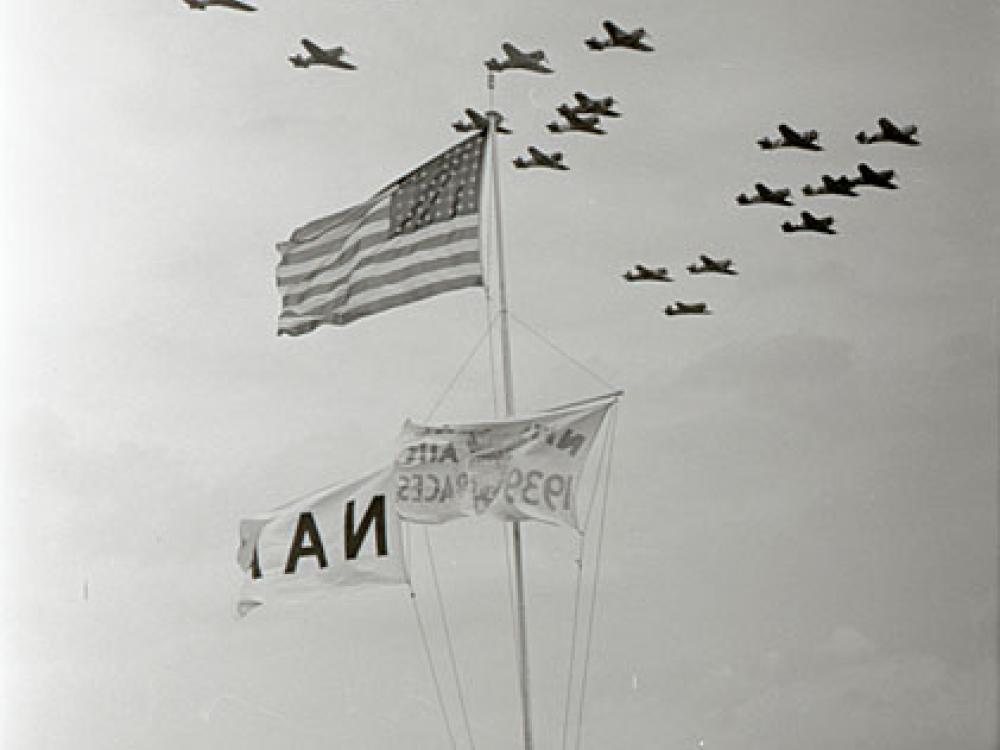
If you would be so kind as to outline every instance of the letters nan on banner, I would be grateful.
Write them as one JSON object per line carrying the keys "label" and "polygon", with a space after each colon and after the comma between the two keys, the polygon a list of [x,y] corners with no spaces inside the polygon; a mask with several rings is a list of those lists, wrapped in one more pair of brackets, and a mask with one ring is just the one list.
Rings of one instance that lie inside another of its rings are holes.
{"label": "letters nan on banner", "polygon": [[401,529],[395,506],[392,470],[383,469],[358,480],[329,489],[320,490],[307,497],[262,515],[241,521],[238,562],[247,575],[238,604],[239,613],[243,614],[273,598],[297,599],[335,587],[375,584],[400,584],[408,581],[403,561]]}
{"label": "letters nan on banner", "polygon": [[395,465],[395,500],[401,520],[422,523],[442,523],[466,516],[488,514],[509,521],[534,520],[563,525],[580,531],[577,511],[580,481],[589,453],[613,400],[604,400],[598,403],[560,408],[534,416],[467,424],[423,425],[407,420],[402,430]]}

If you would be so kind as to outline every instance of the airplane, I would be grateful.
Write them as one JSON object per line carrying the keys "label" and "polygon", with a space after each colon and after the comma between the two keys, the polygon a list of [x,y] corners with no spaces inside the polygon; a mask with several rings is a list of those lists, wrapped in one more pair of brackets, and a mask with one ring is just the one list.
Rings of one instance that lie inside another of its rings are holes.
{"label": "airplane", "polygon": [[709,310],[706,302],[686,303],[680,301],[676,301],[673,305],[669,305],[664,309],[664,313],[669,316],[682,315],[711,314],[711,310]]}
{"label": "airplane", "polygon": [[572,108],[573,112],[579,114],[588,114],[611,117],[621,117],[620,113],[611,109],[615,102],[612,96],[595,99],[591,99],[588,95],[580,91],[573,93],[578,103],[578,104]]}
{"label": "airplane", "polygon": [[802,190],[804,194],[808,196],[825,195],[838,195],[852,197],[858,197],[858,195],[853,189],[858,183],[845,175],[842,175],[836,179],[825,173],[822,177],[822,185],[818,187],[814,187],[810,185],[805,185]]}
{"label": "airplane", "polygon": [[504,42],[501,47],[507,58],[502,61],[492,58],[484,63],[490,72],[501,72],[507,69],[522,69],[540,73],[550,74],[555,71],[541,63],[547,59],[544,51],[540,49],[530,52],[523,52],[509,42]]}
{"label": "airplane", "polygon": [[648,268],[641,264],[636,264],[633,270],[626,271],[623,277],[626,281],[632,282],[637,281],[655,281],[670,282],[674,280],[668,276],[668,268],[664,267],[653,269]]}
{"label": "airplane", "polygon": [[302,38],[301,43],[309,54],[306,58],[299,53],[288,58],[294,67],[301,68],[306,68],[312,65],[325,65],[352,70],[356,69],[355,65],[342,59],[346,51],[344,47],[339,46],[328,49],[323,49],[307,38]]}
{"label": "airplane", "polygon": [[868,135],[862,130],[857,133],[856,137],[857,143],[868,144],[885,141],[889,141],[912,146],[920,145],[920,141],[913,139],[917,132],[917,126],[912,124],[901,128],[896,125],[886,117],[882,117],[877,121],[881,132]]}
{"label": "airplane", "polygon": [[814,217],[809,211],[804,211],[800,213],[803,223],[798,225],[793,225],[787,221],[782,224],[782,230],[785,232],[810,231],[814,231],[827,234],[836,234],[836,230],[831,229],[831,225],[835,222],[832,216],[821,218]]}
{"label": "airplane", "polygon": [[532,167],[543,167],[558,170],[567,170],[570,168],[562,162],[563,154],[557,151],[550,154],[546,154],[539,149],[533,146],[529,146],[528,151],[530,155],[530,160],[526,160],[519,156],[512,161],[516,168],[522,169]]}
{"label": "airplane", "polygon": [[792,192],[787,188],[783,188],[776,190],[772,190],[762,183],[759,182],[754,184],[757,194],[749,198],[744,192],[737,196],[736,202],[741,205],[750,205],[756,203],[772,203],[778,205],[784,205],[788,206],[793,205],[788,199]]}
{"label": "airplane", "polygon": [[226,7],[231,9],[252,12],[257,10],[257,8],[239,0],[184,0],[191,10],[205,10],[210,6],[215,6]]}
{"label": "airplane", "polygon": [[861,177],[853,181],[855,185],[877,187],[887,189],[898,189],[898,185],[891,182],[895,175],[894,170],[890,169],[877,171],[872,169],[867,163],[862,163],[857,166]]}
{"label": "airplane", "polygon": [[[460,120],[452,123],[452,127],[459,132],[484,131],[488,129],[488,117],[471,108],[464,109],[465,115],[469,118],[468,122]],[[510,134],[512,131],[502,125],[503,115],[497,112],[499,118],[495,132],[502,134]]]}
{"label": "airplane", "polygon": [[641,27],[628,32],[623,30],[610,20],[605,20],[602,25],[608,35],[608,39],[602,41],[596,37],[591,37],[585,40],[587,47],[594,51],[600,51],[612,47],[622,47],[638,51],[653,52],[653,48],[643,42],[642,39],[650,35]]}
{"label": "airplane", "polygon": [[719,273],[729,275],[738,275],[738,272],[732,268],[732,259],[716,260],[702,253],[699,257],[702,263],[701,267],[694,263],[686,267],[690,274],[711,273]]}
{"label": "airplane", "polygon": [[561,104],[556,110],[566,119],[566,124],[561,124],[557,121],[553,121],[547,124],[547,128],[554,133],[560,133],[574,130],[584,132],[601,135],[607,133],[599,127],[599,118],[595,115],[581,116],[575,113],[572,108],[565,104]]}
{"label": "airplane", "polygon": [[818,138],[818,131],[811,129],[800,133],[783,123],[778,126],[781,137],[774,140],[765,137],[758,140],[758,145],[763,149],[767,150],[785,147],[792,147],[815,151],[824,150],[816,142]]}

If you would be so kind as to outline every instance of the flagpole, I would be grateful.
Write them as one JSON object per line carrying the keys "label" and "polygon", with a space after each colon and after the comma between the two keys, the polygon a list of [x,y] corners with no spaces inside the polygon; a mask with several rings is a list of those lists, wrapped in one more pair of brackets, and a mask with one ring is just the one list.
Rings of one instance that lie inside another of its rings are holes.
{"label": "flagpole", "polygon": [[[488,73],[488,84],[491,109],[487,112],[488,124],[488,140],[491,157],[493,212],[496,234],[497,289],[498,297],[503,392],[506,417],[513,416],[515,411],[513,391],[508,317],[499,192],[499,173],[497,165],[496,133],[499,122],[499,113],[492,109],[494,80],[493,73]],[[525,750],[533,750],[531,722],[529,683],[521,535],[519,521],[513,521],[511,545],[514,580],[513,584],[516,610],[516,630],[524,744]]]}

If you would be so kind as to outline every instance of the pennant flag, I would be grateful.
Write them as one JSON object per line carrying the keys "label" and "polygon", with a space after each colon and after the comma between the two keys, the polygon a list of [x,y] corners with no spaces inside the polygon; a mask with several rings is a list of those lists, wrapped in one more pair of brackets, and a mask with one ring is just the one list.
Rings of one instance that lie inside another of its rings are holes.
{"label": "pennant flag", "polygon": [[321,324],[345,325],[361,318],[445,292],[483,284],[479,236],[479,202],[485,135],[479,132],[413,170],[365,202],[314,221],[294,231],[289,241],[277,244],[280,257],[276,274],[282,305],[278,334],[297,335],[312,331]]}
{"label": "pennant flag", "polygon": [[564,407],[528,417],[458,425],[420,425],[408,420],[402,428],[395,465],[396,508],[402,520],[421,523],[441,523],[467,516],[487,513],[503,520],[535,520],[568,526],[580,532],[577,510],[580,481],[590,450],[614,398],[608,398],[596,403]]}
{"label": "pennant flag", "polygon": [[296,599],[337,587],[373,584],[400,584],[408,581],[403,562],[400,525],[395,506],[391,470],[383,469],[353,482],[318,492],[268,513],[241,521],[238,562],[248,577],[239,598],[238,609],[242,615],[273,597]]}

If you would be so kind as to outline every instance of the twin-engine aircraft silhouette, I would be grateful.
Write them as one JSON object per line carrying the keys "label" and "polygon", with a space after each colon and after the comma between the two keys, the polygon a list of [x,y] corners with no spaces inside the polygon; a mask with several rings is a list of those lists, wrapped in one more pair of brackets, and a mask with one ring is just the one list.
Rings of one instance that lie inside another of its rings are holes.
{"label": "twin-engine aircraft silhouette", "polygon": [[773,140],[767,137],[761,138],[757,142],[762,149],[769,150],[778,148],[791,147],[815,151],[824,150],[817,143],[819,132],[813,129],[799,132],[783,123],[778,126],[780,137]]}
{"label": "twin-engine aircraft silhouette", "polygon": [[835,219],[831,216],[820,218],[815,217],[808,211],[801,212],[802,224],[794,225],[787,221],[783,223],[781,228],[785,232],[812,231],[828,234],[837,234],[831,227]]}
{"label": "twin-engine aircraft silhouette", "polygon": [[[484,131],[488,129],[489,122],[488,117],[471,108],[466,108],[463,113],[469,118],[468,122],[460,120],[452,123],[452,127],[459,132]],[[504,119],[502,114],[498,113],[498,119],[496,132],[502,134],[510,134],[512,131],[502,125]]]}
{"label": "twin-engine aircraft silhouette", "polygon": [[641,264],[636,264],[633,270],[626,271],[623,277],[626,281],[632,282],[639,281],[653,281],[670,282],[674,280],[669,277],[667,267],[660,267],[655,269],[651,269]]}
{"label": "twin-engine aircraft silhouette", "polygon": [[611,109],[615,103],[614,97],[609,96],[601,98],[592,99],[584,92],[578,91],[573,94],[578,103],[570,109],[577,114],[586,114],[611,117],[621,117],[620,113]]}
{"label": "twin-engine aircraft silhouette", "polygon": [[184,0],[191,10],[205,10],[210,6],[216,6],[228,8],[235,10],[250,12],[256,11],[257,8],[239,0]]}
{"label": "twin-engine aircraft silhouette", "polygon": [[897,126],[885,116],[877,121],[881,132],[866,135],[864,131],[859,131],[855,137],[858,143],[869,144],[880,142],[892,142],[915,146],[921,143],[914,138],[917,132],[917,126],[912,124],[901,128]]}
{"label": "twin-engine aircraft silhouette", "polygon": [[355,70],[357,66],[342,59],[346,52],[345,48],[341,46],[325,49],[321,47],[307,38],[302,38],[301,43],[309,54],[305,57],[300,54],[292,55],[288,59],[295,68],[307,68],[312,65],[324,65],[351,70]]}
{"label": "twin-engine aircraft silhouette", "polygon": [[529,52],[523,52],[510,42],[504,42],[501,47],[507,58],[499,62],[495,57],[486,61],[485,66],[492,72],[501,72],[508,69],[520,69],[547,74],[554,73],[552,69],[542,64],[546,59],[545,52],[541,49]]}
{"label": "twin-engine aircraft silhouette", "polygon": [[540,167],[558,170],[567,170],[570,168],[563,163],[563,154],[557,151],[547,154],[533,146],[528,146],[528,152],[531,158],[527,160],[519,156],[514,159],[513,163],[515,167],[521,169],[535,167]]}
{"label": "twin-engine aircraft silhouette", "polygon": [[590,133],[600,135],[607,134],[604,130],[599,127],[599,118],[595,115],[589,115],[583,116],[579,115],[571,108],[567,104],[562,104],[557,108],[557,112],[565,118],[566,123],[562,124],[557,121],[553,121],[547,124],[548,130],[554,133],[559,133],[571,131],[577,131]]}
{"label": "twin-engine aircraft silhouette", "polygon": [[664,309],[664,313],[669,316],[684,315],[700,315],[711,314],[706,302],[686,303],[677,300],[673,305],[669,305]]}
{"label": "twin-engine aircraft silhouette", "polygon": [[686,267],[690,274],[713,273],[718,273],[728,275],[738,275],[738,272],[732,268],[732,259],[726,259],[716,260],[705,254],[699,256],[702,265],[692,264]]}
{"label": "twin-engine aircraft silhouette", "polygon": [[817,187],[806,185],[802,188],[802,192],[807,196],[828,195],[836,195],[852,197],[858,197],[858,193],[854,192],[854,188],[858,182],[844,175],[834,179],[828,174],[822,175],[822,185]]}
{"label": "twin-engine aircraft silhouette", "polygon": [[584,41],[587,47],[594,51],[601,51],[610,47],[621,47],[638,51],[650,52],[655,50],[641,40],[650,35],[641,27],[628,32],[623,30],[610,20],[605,20],[602,25],[608,35],[608,39],[602,40],[592,36]]}
{"label": "twin-engine aircraft silhouette", "polygon": [[772,190],[763,183],[759,182],[755,184],[756,195],[752,196],[747,196],[744,192],[736,197],[736,202],[741,205],[750,205],[756,203],[773,203],[771,204],[790,206],[794,204],[789,199],[791,191],[787,188]]}
{"label": "twin-engine aircraft silhouette", "polygon": [[855,185],[877,187],[885,189],[898,189],[898,185],[891,182],[895,175],[894,170],[890,169],[877,171],[872,169],[867,163],[862,163],[857,166],[861,178],[853,180]]}

